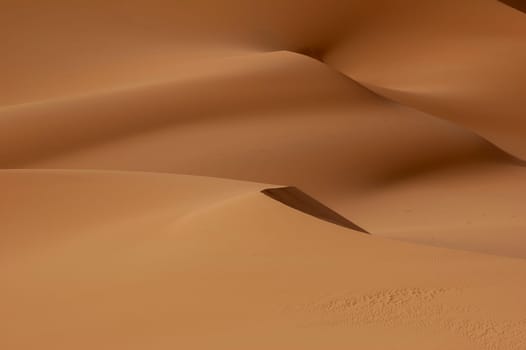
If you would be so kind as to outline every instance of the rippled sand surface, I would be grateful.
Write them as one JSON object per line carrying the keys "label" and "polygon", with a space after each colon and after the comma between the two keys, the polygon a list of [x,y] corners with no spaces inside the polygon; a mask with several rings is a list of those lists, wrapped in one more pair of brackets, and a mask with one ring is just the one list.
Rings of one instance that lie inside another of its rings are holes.
{"label": "rippled sand surface", "polygon": [[0,9],[0,180],[0,350],[53,349],[397,349],[526,350],[526,13],[522,1],[313,0],[73,1],[3,0]]}

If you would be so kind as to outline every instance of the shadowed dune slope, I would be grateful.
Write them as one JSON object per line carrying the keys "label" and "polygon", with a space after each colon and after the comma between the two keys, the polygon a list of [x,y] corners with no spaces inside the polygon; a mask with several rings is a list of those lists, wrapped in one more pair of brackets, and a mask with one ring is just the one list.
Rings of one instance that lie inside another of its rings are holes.
{"label": "shadowed dune slope", "polygon": [[264,194],[282,203],[300,211],[326,221],[364,233],[369,233],[362,228],[347,219],[324,205],[300,190],[294,187],[288,187],[268,188],[261,191]]}
{"label": "shadowed dune slope", "polygon": [[[122,87],[89,95],[0,108],[0,165],[4,168],[72,168],[167,172],[230,178],[264,183],[293,184],[343,215],[360,223],[376,234],[392,237],[406,237],[404,232],[419,232],[418,240],[446,246],[519,256],[526,256],[521,239],[526,218],[515,213],[517,200],[494,201],[495,192],[502,198],[519,198],[525,194],[523,171],[519,162],[476,135],[453,124],[389,101],[372,93],[341,74],[308,57],[285,51],[251,54],[195,62],[169,80],[133,87]],[[470,233],[484,226],[501,226],[501,234],[489,240]],[[467,230],[469,239],[464,239],[463,230]]]}
{"label": "shadowed dune slope", "polygon": [[525,12],[526,12],[526,2],[523,0],[500,0],[501,2],[506,4],[520,11]]}
{"label": "shadowed dune slope", "polygon": [[183,1],[161,0],[2,0],[0,16],[0,186],[0,350],[84,350],[207,349],[526,350],[526,115],[526,17],[517,1],[477,0],[199,0]]}
{"label": "shadowed dune slope", "polygon": [[[454,122],[476,132],[505,150],[521,158],[526,159],[526,122],[523,102],[526,96],[526,69],[523,63],[526,59],[526,22],[523,14],[496,1],[490,0],[444,1],[439,2],[403,0],[372,2],[363,13],[365,20],[360,23],[357,34],[350,30],[348,36],[325,53],[324,61],[381,95],[401,103]],[[382,4],[383,10],[378,12],[378,3]]]}

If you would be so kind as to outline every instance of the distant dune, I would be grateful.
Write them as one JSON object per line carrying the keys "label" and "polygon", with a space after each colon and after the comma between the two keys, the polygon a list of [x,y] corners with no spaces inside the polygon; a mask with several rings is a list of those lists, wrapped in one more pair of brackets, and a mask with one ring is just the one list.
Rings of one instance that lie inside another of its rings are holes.
{"label": "distant dune", "polygon": [[526,8],[521,1],[473,0],[456,1],[378,0],[192,1],[6,0],[1,8],[0,109],[0,350],[55,349],[427,349],[526,350],[526,218]]}

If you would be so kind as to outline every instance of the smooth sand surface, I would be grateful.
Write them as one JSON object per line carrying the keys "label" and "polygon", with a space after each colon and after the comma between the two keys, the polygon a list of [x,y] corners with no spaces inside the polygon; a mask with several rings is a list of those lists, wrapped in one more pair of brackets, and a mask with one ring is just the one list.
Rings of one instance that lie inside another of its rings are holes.
{"label": "smooth sand surface", "polygon": [[[335,348],[398,349],[417,348],[442,349],[521,349],[525,346],[526,324],[524,319],[526,264],[524,260],[462,252],[376,239],[307,215],[273,200],[259,192],[263,185],[189,176],[89,171],[31,171],[1,171],[3,189],[12,200],[2,208],[2,221],[9,229],[3,239],[2,266],[2,348],[13,349],[77,349],[212,348]],[[31,221],[18,216],[23,212]]]}
{"label": "smooth sand surface", "polygon": [[468,0],[421,1],[405,0],[168,1],[6,0],[0,6],[0,41],[5,52],[0,59],[0,350],[47,349],[489,349],[526,349],[526,105],[526,15],[520,1]]}

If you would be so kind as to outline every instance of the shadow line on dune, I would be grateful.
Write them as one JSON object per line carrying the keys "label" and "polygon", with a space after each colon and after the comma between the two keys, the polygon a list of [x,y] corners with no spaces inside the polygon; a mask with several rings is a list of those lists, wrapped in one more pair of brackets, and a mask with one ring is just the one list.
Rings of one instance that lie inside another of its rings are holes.
{"label": "shadow line on dune", "polygon": [[[129,87],[116,88],[68,98],[49,100],[0,108],[0,168],[21,168],[30,163],[101,144],[150,132],[163,128],[200,122],[216,121],[222,117],[234,120],[243,120],[248,116],[265,114],[271,116],[277,112],[313,110],[347,104],[343,93],[338,95],[315,84],[321,72],[325,75],[333,70],[326,65],[314,60],[303,60],[306,56],[282,50],[252,56],[264,56],[264,60],[254,62],[253,69],[245,70],[239,67],[211,76],[206,75],[151,83]],[[14,130],[23,130],[27,140],[22,147],[16,144],[17,138],[8,137],[14,134]],[[295,89],[293,94],[288,93],[291,88]]]}
{"label": "shadow line on dune", "polygon": [[[392,96],[397,93],[401,93],[401,91],[393,88],[387,88],[377,85],[365,83],[341,72],[342,74],[346,76],[352,81],[379,97],[391,102],[426,114],[435,118],[449,122],[479,137],[493,147],[496,158],[500,158],[500,160],[519,167],[526,167],[526,160],[515,154],[511,151],[502,146],[491,138],[478,131],[477,129],[451,118],[446,117],[442,114],[438,114],[414,104],[415,103],[408,103],[399,97]],[[405,93],[406,96],[411,96],[411,94]],[[500,157],[496,157],[500,154]]]}
{"label": "shadow line on dune", "polygon": [[[387,102],[391,103],[415,110],[436,118],[450,122],[465,130],[474,134],[490,144],[495,148],[495,154],[501,153],[502,159],[516,166],[526,167],[526,159],[523,159],[512,151],[507,149],[479,131],[477,129],[451,118],[448,118],[443,115],[435,113],[427,108],[424,108],[394,95],[396,93],[401,93],[402,91],[395,89],[367,83],[358,79],[336,67],[325,60],[327,53],[331,48],[331,45],[323,49],[319,48],[304,48],[297,51],[290,51],[310,58],[320,62],[333,72],[350,81],[355,85],[362,88],[373,96]],[[511,0],[499,0],[499,1],[520,11],[526,13],[526,5],[519,1]]]}
{"label": "shadow line on dune", "polygon": [[325,221],[344,227],[367,234],[371,234],[369,232],[349,220],[297,188],[292,186],[286,186],[288,187],[269,188],[262,190],[261,193],[292,208]]}
{"label": "shadow line on dune", "polygon": [[524,13],[526,13],[526,2],[523,0],[498,0],[502,3],[515,9]]}

